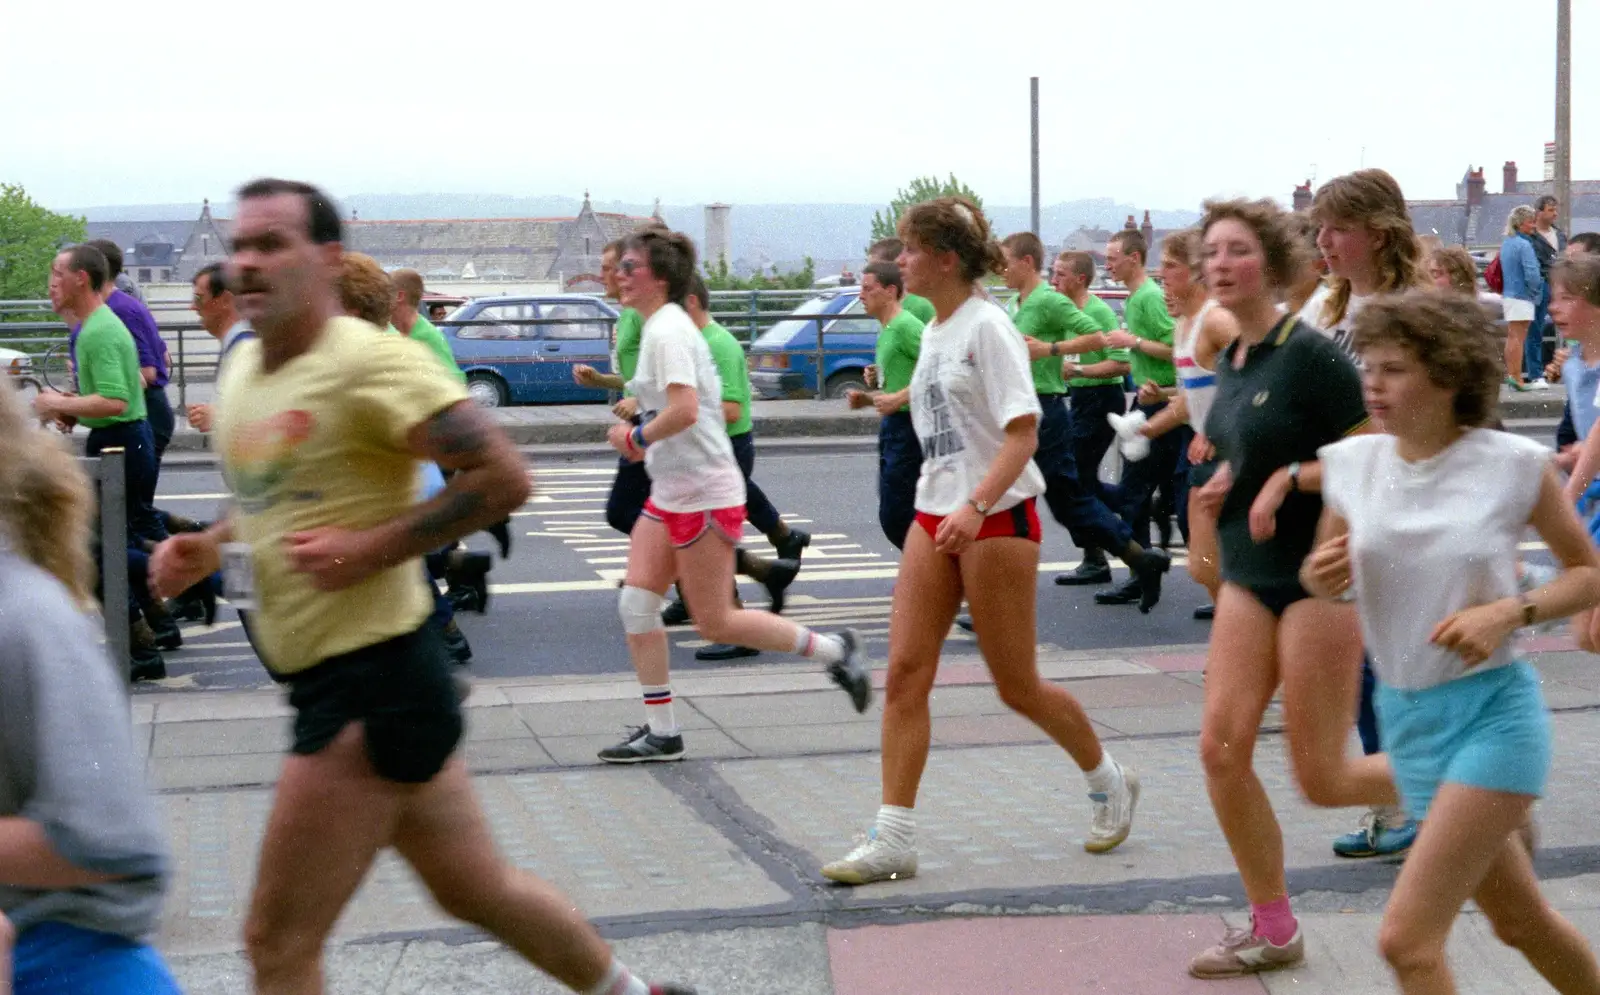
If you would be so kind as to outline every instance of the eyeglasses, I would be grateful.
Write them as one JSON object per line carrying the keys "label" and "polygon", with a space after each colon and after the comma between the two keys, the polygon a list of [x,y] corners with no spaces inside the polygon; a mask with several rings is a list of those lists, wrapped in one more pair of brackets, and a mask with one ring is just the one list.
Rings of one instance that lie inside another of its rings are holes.
{"label": "eyeglasses", "polygon": [[636,272],[645,269],[644,264],[638,262],[630,259],[624,259],[617,264],[617,268],[623,273],[630,276]]}

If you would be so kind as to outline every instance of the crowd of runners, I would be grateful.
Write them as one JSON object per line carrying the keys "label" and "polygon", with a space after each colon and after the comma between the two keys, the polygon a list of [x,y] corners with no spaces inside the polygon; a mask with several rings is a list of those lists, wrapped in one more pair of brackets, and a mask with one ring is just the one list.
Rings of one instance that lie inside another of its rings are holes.
{"label": "crowd of runners", "polygon": [[[972,630],[1001,700],[1057,742],[1084,776],[1090,854],[1113,852],[1134,832],[1142,782],[1110,753],[1070,691],[1039,676],[1035,655],[1042,503],[1085,555],[1057,585],[1110,585],[1112,557],[1130,572],[1094,600],[1149,611],[1161,597],[1175,522],[1212,623],[1199,754],[1212,804],[1250,903],[1251,921],[1192,957],[1194,977],[1226,978],[1301,964],[1306,943],[1288,897],[1281,830],[1252,758],[1262,715],[1280,689],[1291,772],[1311,804],[1365,810],[1359,828],[1331,844],[1345,857],[1406,855],[1377,940],[1404,993],[1454,993],[1444,941],[1469,898],[1557,992],[1600,994],[1600,966],[1586,940],[1542,898],[1533,868],[1533,809],[1551,767],[1551,728],[1535,671],[1514,649],[1516,630],[1570,618],[1580,647],[1600,646],[1600,490],[1600,259],[1593,236],[1577,236],[1547,263],[1548,311],[1561,343],[1542,372],[1569,400],[1558,451],[1499,430],[1495,409],[1512,350],[1533,357],[1463,251],[1420,242],[1394,178],[1371,168],[1324,183],[1303,215],[1264,201],[1209,200],[1196,227],[1166,236],[1156,260],[1139,231],[1114,236],[1104,266],[1129,292],[1121,321],[1094,293],[1096,259],[1078,251],[1051,257],[1032,232],[998,237],[975,203],[948,197],[910,207],[861,269],[861,305],[882,327],[868,387],[845,402],[881,415],[877,506],[884,535],[900,552],[882,697],[882,798],[865,840],[819,870],[826,879],[855,887],[918,874],[916,801],[931,742],[929,701],[944,640],[954,624]],[[420,313],[422,278],[343,250],[340,212],[317,187],[269,178],[241,187],[229,261],[195,277],[194,306],[223,352],[216,402],[181,413],[216,442],[233,504],[216,522],[187,521],[156,508],[154,487],[175,416],[164,395],[167,358],[146,308],[119,284],[115,245],[72,245],[54,260],[50,300],[72,329],[76,391],[0,399],[0,993],[177,991],[150,945],[171,871],[167,843],[133,760],[126,703],[94,637],[95,559],[129,557],[138,676],[155,676],[180,620],[235,607],[264,666],[288,691],[294,735],[267,820],[244,937],[257,993],[322,993],[322,951],[338,918],[381,850],[397,850],[447,913],[483,929],[573,990],[591,995],[684,995],[687,986],[645,983],[620,964],[568,897],[500,857],[461,757],[469,648],[452,614],[488,608],[490,559],[459,544],[482,529],[510,554],[508,516],[528,498],[536,474],[473,402],[438,330]],[[604,248],[602,278],[621,306],[610,370],[578,366],[578,382],[621,392],[608,440],[619,456],[606,520],[630,539],[618,635],[638,678],[643,722],[597,759],[618,765],[681,760],[690,753],[674,710],[667,627],[692,622],[715,660],[767,650],[815,660],[859,713],[874,702],[871,666],[856,632],[815,632],[781,615],[811,536],[788,525],[756,482],[748,370],[739,342],[712,319],[694,242],[656,222]],[[51,428],[87,427],[89,452],[125,452],[130,543],[109,551],[90,534],[92,492]],[[1518,543],[1532,528],[1554,564],[1521,563]],[[736,573],[766,588],[766,610],[741,605]],[[740,545],[747,517],[777,554],[757,557]],[[1114,484],[1099,472],[1114,445],[1122,468]],[[985,289],[996,281],[1016,293],[1004,307]],[[1354,724],[1363,754],[1345,750]]]}

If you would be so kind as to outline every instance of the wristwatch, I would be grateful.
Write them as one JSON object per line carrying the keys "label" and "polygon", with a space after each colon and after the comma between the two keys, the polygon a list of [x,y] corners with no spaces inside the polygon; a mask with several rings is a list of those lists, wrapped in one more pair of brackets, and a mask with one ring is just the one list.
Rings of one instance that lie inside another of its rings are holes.
{"label": "wristwatch", "polygon": [[987,517],[991,504],[987,502],[981,501],[976,498],[969,498],[968,504],[972,506],[980,515]]}
{"label": "wristwatch", "polygon": [[1049,355],[1055,358],[1058,354],[1057,348],[1060,342],[1051,342],[1049,345]]}
{"label": "wristwatch", "polygon": [[1300,482],[1301,464],[1298,460],[1287,465],[1287,470],[1292,492],[1300,492]]}

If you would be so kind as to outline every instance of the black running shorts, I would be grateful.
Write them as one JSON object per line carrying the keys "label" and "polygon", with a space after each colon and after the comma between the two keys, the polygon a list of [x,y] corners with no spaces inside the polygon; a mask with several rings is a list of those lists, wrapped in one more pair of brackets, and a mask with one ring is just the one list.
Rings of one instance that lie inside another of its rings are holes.
{"label": "black running shorts", "polygon": [[464,719],[451,674],[449,656],[439,628],[430,622],[413,632],[325,660],[306,671],[288,676],[290,705],[295,708],[293,754],[310,756],[324,749],[352,722],[363,722],[367,757],[383,779],[400,783],[425,783],[437,775],[460,742],[464,729]]}

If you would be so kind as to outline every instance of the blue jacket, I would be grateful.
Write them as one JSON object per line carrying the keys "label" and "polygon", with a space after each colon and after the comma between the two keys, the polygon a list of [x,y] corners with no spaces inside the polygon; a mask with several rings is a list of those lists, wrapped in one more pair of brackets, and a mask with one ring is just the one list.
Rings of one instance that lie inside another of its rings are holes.
{"label": "blue jacket", "polygon": [[1544,284],[1535,250],[1530,237],[1517,233],[1506,238],[1502,244],[1499,255],[1504,284],[1503,296],[1537,303],[1540,299]]}

